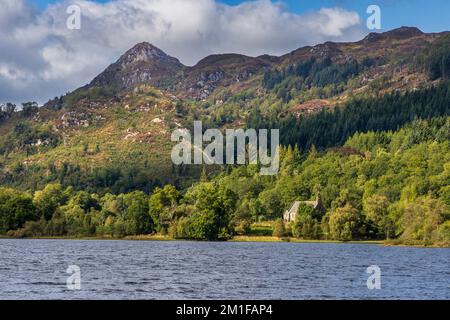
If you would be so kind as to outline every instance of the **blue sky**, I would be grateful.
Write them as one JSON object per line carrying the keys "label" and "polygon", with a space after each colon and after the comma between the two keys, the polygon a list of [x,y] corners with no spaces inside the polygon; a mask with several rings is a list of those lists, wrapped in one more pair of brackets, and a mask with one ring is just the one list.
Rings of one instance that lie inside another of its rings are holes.
{"label": "blue sky", "polygon": [[[450,20],[449,16],[450,10],[450,0],[345,0],[316,0],[312,1],[300,0],[282,0],[288,11],[298,13],[303,13],[320,9],[324,7],[333,7],[338,6],[350,10],[358,12],[361,17],[366,17],[366,8],[372,4],[376,4],[380,6],[382,10],[382,24],[383,30],[388,30],[405,25],[408,26],[415,26],[426,32],[438,32],[450,30]],[[62,0],[28,0],[43,10],[50,3],[60,2]],[[246,0],[218,0],[221,2],[232,5],[236,5]],[[94,1],[103,3],[113,0],[96,0]]]}
{"label": "blue sky", "polygon": [[313,1],[291,0],[286,0],[285,2],[290,10],[297,12],[301,12],[318,9],[325,7],[340,6],[344,8],[358,12],[361,17],[367,16],[366,10],[369,5],[374,4],[379,5],[382,11],[382,24],[384,31],[405,25],[418,27],[425,32],[437,32],[450,30],[450,21],[449,17],[450,9],[450,1],[446,0],[384,0],[380,1],[368,0],[323,0]]}

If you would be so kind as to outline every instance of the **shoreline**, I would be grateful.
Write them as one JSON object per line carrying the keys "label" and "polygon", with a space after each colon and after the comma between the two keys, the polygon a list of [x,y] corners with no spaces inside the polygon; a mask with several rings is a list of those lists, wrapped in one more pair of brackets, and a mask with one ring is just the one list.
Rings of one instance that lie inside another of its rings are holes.
{"label": "shoreline", "polygon": [[[236,236],[227,241],[223,241],[221,242],[242,243],[296,243],[300,244],[305,243],[330,244],[357,244],[376,245],[388,247],[428,248],[450,248],[450,246],[434,245],[393,243],[388,241],[366,240],[343,241],[331,240],[307,240],[289,237],[284,238],[280,238],[268,236]],[[176,241],[209,242],[207,241],[202,241],[179,239],[175,239],[168,236],[160,235],[142,235],[140,236],[129,236],[121,238],[115,237],[104,237],[98,236],[86,237],[64,236],[59,237],[53,236],[31,237],[19,238],[4,236],[0,236],[0,240],[61,240],[74,241],[78,240],[85,241],[160,241],[167,242]]]}

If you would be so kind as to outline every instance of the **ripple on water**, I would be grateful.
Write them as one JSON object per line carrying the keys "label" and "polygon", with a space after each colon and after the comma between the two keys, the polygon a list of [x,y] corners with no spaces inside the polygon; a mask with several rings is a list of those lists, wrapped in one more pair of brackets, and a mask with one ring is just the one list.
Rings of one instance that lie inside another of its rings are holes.
{"label": "ripple on water", "polygon": [[[111,241],[18,240],[2,240],[0,244],[2,258],[0,262],[0,299],[287,299],[450,299],[450,272],[448,266],[450,259],[450,249],[434,249],[385,247],[373,245],[333,244],[255,243],[222,243]],[[82,288],[79,292],[66,289],[67,267],[73,264],[81,266]],[[366,289],[367,276],[366,270],[369,265],[378,265],[382,271],[382,289],[373,291]]]}

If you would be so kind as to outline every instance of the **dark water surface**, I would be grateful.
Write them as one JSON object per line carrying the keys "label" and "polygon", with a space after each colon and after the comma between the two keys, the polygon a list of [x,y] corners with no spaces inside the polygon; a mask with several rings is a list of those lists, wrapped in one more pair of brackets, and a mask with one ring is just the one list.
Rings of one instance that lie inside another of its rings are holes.
{"label": "dark water surface", "polygon": [[[115,241],[16,240],[0,240],[0,299],[287,299],[450,299],[450,249],[436,249],[393,247],[359,244],[243,243]],[[73,291],[67,288],[66,281],[69,276],[66,272],[69,265],[78,265],[81,270],[81,289]],[[367,285],[368,275],[365,270],[372,265],[381,267],[381,290],[368,290]]]}

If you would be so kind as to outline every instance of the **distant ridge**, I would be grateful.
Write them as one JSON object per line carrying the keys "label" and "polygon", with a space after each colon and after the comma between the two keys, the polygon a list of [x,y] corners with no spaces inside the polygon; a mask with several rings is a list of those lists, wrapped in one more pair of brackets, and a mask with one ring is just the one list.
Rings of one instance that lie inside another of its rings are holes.
{"label": "distant ridge", "polygon": [[[391,53],[414,54],[418,48],[425,46],[441,35],[447,33],[431,34],[423,33],[419,28],[403,26],[383,33],[370,33],[363,39],[357,42],[333,42],[329,41],[313,46],[305,46],[281,56],[261,55],[257,57],[253,57],[235,53],[213,54],[205,57],[193,66],[185,66],[176,58],[168,55],[162,50],[147,42],[139,43],[124,53],[116,62],[112,64],[96,77],[85,87],[109,87],[119,91],[129,89],[138,84],[145,83],[160,89],[168,90],[179,97],[197,100],[203,100],[209,97],[217,88],[245,81],[261,71],[273,68],[284,68],[313,57],[318,58],[329,58],[338,63],[344,63],[352,59],[360,59],[368,55],[376,57],[386,57]],[[366,47],[370,46],[369,52]]]}

